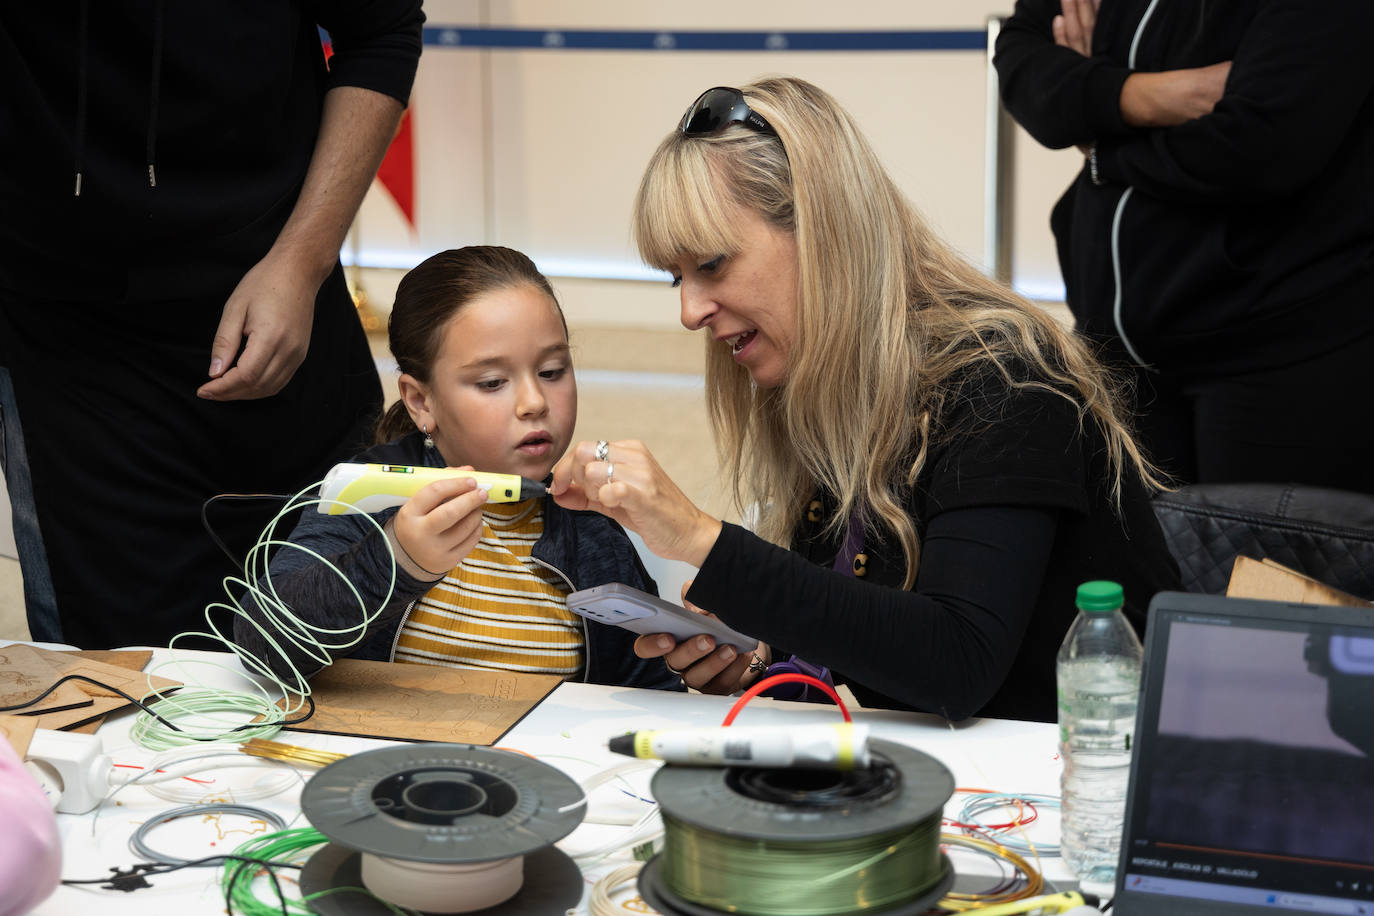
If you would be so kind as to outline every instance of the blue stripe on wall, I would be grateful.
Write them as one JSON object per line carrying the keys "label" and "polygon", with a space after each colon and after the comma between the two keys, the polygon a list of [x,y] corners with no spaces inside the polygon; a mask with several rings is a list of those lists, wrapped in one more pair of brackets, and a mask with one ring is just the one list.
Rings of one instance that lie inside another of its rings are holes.
{"label": "blue stripe on wall", "polygon": [[685,51],[955,51],[986,50],[987,32],[980,30],[847,31],[632,31],[489,28],[454,26],[425,26],[423,40],[426,46],[455,48],[498,49]]}

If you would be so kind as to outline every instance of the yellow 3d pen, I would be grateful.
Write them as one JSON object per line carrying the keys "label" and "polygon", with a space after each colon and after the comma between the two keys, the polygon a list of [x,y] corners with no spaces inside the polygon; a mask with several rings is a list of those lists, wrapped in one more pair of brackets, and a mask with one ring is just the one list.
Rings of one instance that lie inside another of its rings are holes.
{"label": "yellow 3d pen", "polygon": [[323,480],[318,511],[322,514],[336,515],[352,512],[374,513],[389,507],[401,505],[423,487],[437,480],[449,478],[469,478],[488,491],[487,503],[503,503],[516,502],[547,494],[547,489],[542,483],[516,475],[431,467],[383,464],[340,463],[331,469]]}

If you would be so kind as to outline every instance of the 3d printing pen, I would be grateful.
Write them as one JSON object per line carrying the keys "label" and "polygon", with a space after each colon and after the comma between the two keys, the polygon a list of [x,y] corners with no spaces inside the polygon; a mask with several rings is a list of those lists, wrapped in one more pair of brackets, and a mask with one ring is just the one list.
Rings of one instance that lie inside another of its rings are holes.
{"label": "3d printing pen", "polygon": [[839,723],[831,725],[791,727],[728,727],[640,731],[610,738],[609,749],[613,752],[640,758],[657,758],[673,764],[712,766],[751,766],[849,770],[869,767],[868,724]]}
{"label": "3d printing pen", "polygon": [[427,484],[445,478],[474,478],[479,488],[488,489],[487,503],[516,502],[544,495],[548,491],[542,483],[515,475],[430,467],[382,464],[341,463],[334,466],[324,478],[318,508],[321,514],[337,515],[352,512],[374,513],[389,507],[401,505]]}

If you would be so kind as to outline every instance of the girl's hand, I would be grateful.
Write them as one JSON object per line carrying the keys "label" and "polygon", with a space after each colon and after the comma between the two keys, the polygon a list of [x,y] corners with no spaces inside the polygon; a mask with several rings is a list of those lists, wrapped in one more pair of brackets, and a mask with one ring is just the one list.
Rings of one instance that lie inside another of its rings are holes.
{"label": "girl's hand", "polygon": [[[458,477],[435,481],[419,490],[400,508],[387,525],[388,534],[396,548],[397,563],[413,577],[422,580],[432,580],[443,576],[460,562],[475,546],[481,534],[482,514],[488,491],[477,487],[474,479]],[[466,466],[459,470],[473,470]]]}
{"label": "girl's hand", "polygon": [[559,505],[572,510],[590,509],[608,516],[641,536],[649,550],[663,558],[681,560],[699,567],[705,560],[721,529],[721,523],[695,506],[664,472],[644,445],[635,439],[609,443],[604,458],[597,458],[597,443],[585,441],[578,443],[554,466],[552,492]]}

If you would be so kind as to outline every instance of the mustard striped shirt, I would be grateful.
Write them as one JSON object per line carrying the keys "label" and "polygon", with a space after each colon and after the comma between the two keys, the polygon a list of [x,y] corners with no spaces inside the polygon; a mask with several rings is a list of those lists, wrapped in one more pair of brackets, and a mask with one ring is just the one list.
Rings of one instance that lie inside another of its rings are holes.
{"label": "mustard striped shirt", "polygon": [[509,670],[576,677],[582,672],[586,657],[582,623],[566,606],[567,585],[560,575],[538,564],[530,555],[545,526],[541,500],[536,499],[514,504],[495,504],[485,507],[480,541],[467,556],[416,603],[399,634],[395,661],[455,667]]}

